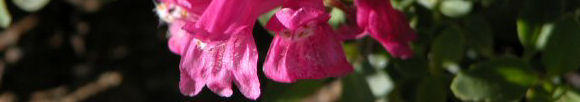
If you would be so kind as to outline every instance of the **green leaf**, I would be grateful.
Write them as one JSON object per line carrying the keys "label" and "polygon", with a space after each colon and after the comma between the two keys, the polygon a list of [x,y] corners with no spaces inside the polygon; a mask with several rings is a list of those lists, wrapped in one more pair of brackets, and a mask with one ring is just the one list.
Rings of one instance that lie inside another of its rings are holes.
{"label": "green leaf", "polygon": [[546,65],[547,69],[548,75],[559,75],[559,74],[578,69],[580,66],[580,43],[577,41],[580,37],[580,24],[576,21],[574,19],[570,14],[554,24],[553,30],[546,43],[542,59],[543,63]]}
{"label": "green leaf", "polygon": [[375,98],[369,87],[369,86],[364,77],[365,76],[360,73],[354,73],[349,75],[342,79],[343,86],[343,90],[341,100],[343,102],[374,102]]}
{"label": "green leaf", "polygon": [[436,6],[437,2],[441,1],[439,0],[417,0],[418,3],[422,5],[426,8],[428,9],[432,9]]}
{"label": "green leaf", "polygon": [[30,12],[34,12],[39,10],[46,6],[50,1],[51,0],[12,0],[12,1],[16,6],[25,11]]}
{"label": "green leaf", "polygon": [[543,88],[538,86],[539,87],[535,87],[528,90],[526,94],[526,101],[531,102],[549,102],[553,101],[552,99],[552,95],[548,91]]}
{"label": "green leaf", "polygon": [[432,60],[441,65],[445,66],[450,64],[454,64],[461,60],[462,59],[464,54],[463,52],[465,48],[464,44],[465,42],[463,38],[464,38],[460,33],[459,29],[458,29],[454,27],[449,27],[445,29],[444,29],[441,34],[437,37],[435,39],[432,44],[431,48]]}
{"label": "green leaf", "polygon": [[466,30],[465,36],[468,47],[473,48],[474,50],[482,55],[489,57],[493,55],[493,32],[488,23],[483,17],[474,16],[465,21],[465,25],[464,29]]}
{"label": "green leaf", "polygon": [[355,63],[355,60],[356,62],[359,56],[359,52],[358,45],[357,43],[351,43],[347,42],[342,44],[343,45],[343,49],[346,55],[348,61],[352,63]]}
{"label": "green leaf", "polygon": [[441,4],[440,10],[443,15],[450,17],[456,18],[464,16],[470,13],[471,10],[473,5],[472,1],[464,0],[443,0]]}
{"label": "green leaf", "polygon": [[261,15],[258,19],[258,21],[259,21],[261,25],[265,27],[265,26],[267,23],[275,14],[280,8],[275,8],[277,9],[273,9],[270,11]]}
{"label": "green leaf", "polygon": [[451,89],[455,96],[462,100],[467,101],[484,101],[491,102],[514,101],[519,100],[525,93],[528,88],[537,81],[537,74],[532,70],[530,66],[523,62],[522,60],[514,58],[501,58],[494,60],[473,65],[469,70],[459,73],[453,80],[451,84]]}
{"label": "green leaf", "polygon": [[568,89],[564,92],[566,93],[554,102],[580,102],[580,93],[579,93],[576,91],[571,89]]}
{"label": "green leaf", "polygon": [[547,32],[542,30],[545,29],[545,24],[555,21],[564,11],[564,0],[526,0],[523,5],[517,21],[518,30],[518,34],[521,44],[527,49],[534,50],[538,49],[536,45],[538,38],[542,32]]}
{"label": "green leaf", "polygon": [[444,79],[440,76],[431,76],[429,77],[425,77],[419,84],[417,88],[416,102],[446,102],[447,95],[447,91],[448,89]]}
{"label": "green leaf", "polygon": [[267,102],[292,102],[301,101],[306,98],[312,95],[313,94],[324,85],[323,81],[319,80],[318,81],[312,80],[302,80],[295,83],[289,84],[273,82],[267,84],[266,89],[263,95],[263,100]]}
{"label": "green leaf", "polygon": [[7,8],[5,2],[5,0],[0,0],[0,27],[5,28],[9,26],[12,20],[11,16],[8,9]]}

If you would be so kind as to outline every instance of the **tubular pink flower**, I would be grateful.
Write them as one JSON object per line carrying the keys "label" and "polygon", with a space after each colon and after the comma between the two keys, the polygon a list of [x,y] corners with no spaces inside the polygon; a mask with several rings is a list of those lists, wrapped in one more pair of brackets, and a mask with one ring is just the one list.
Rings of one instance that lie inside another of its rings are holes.
{"label": "tubular pink flower", "polygon": [[405,18],[403,13],[392,8],[389,0],[355,0],[355,4],[357,8],[357,22],[360,28],[364,29],[363,34],[369,34],[375,39],[379,41],[383,46],[392,56],[401,58],[406,59],[412,57],[413,53],[409,45],[409,43],[417,37],[414,31],[410,27]]}
{"label": "tubular pink flower", "polygon": [[257,99],[260,95],[260,83],[256,71],[256,67],[258,55],[252,34],[252,29],[257,18],[261,14],[281,4],[281,0],[213,0],[207,6],[201,15],[192,20],[186,19],[193,22],[176,22],[171,25],[170,29],[172,33],[175,32],[170,40],[170,48],[182,56],[180,64],[180,89],[183,94],[190,96],[197,95],[206,85],[212,91],[217,94],[224,97],[230,97],[233,93],[231,83],[234,82],[243,95],[250,99]]}
{"label": "tubular pink flower", "polygon": [[267,77],[275,81],[288,83],[293,82],[299,79],[319,79],[329,77],[333,77],[342,76],[353,71],[353,69],[346,59],[341,43],[341,38],[338,37],[327,22],[330,17],[324,10],[324,7],[321,0],[291,0],[286,2],[281,10],[277,12],[267,24],[267,29],[274,31],[276,35],[270,47],[264,66],[264,72]]}

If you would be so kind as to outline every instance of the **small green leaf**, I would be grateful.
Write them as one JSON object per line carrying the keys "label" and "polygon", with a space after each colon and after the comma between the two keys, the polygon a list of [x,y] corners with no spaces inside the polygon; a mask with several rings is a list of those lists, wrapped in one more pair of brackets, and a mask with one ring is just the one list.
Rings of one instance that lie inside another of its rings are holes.
{"label": "small green leaf", "polygon": [[346,17],[345,13],[341,10],[337,8],[332,8],[332,10],[330,12],[331,17],[328,22],[329,22],[330,26],[331,24],[333,28],[337,28],[342,24],[346,22]]}
{"label": "small green leaf", "polygon": [[46,6],[50,1],[51,0],[12,0],[12,1],[16,6],[25,11],[30,12],[34,12],[39,10]]}
{"label": "small green leaf", "polygon": [[552,99],[552,95],[548,91],[543,88],[539,86],[538,87],[534,87],[528,90],[526,94],[526,101],[531,102],[549,102],[553,101]]}
{"label": "small green leaf", "polygon": [[513,58],[501,58],[486,62],[480,63],[472,66],[472,68],[466,71],[459,73],[454,79],[451,85],[451,89],[455,96],[462,100],[467,101],[482,101],[491,102],[514,101],[519,100],[525,94],[527,89],[538,80],[537,75],[531,68],[531,67],[519,59]]}
{"label": "small green leaf", "polygon": [[5,0],[0,0],[0,27],[5,28],[9,26],[12,20],[11,16],[8,9],[7,8],[5,2]]}
{"label": "small green leaf", "polygon": [[580,66],[580,44],[577,39],[580,38],[580,24],[576,21],[574,19],[570,14],[554,24],[554,27],[546,43],[542,59],[547,68],[548,75],[559,75],[559,74],[578,69]]}
{"label": "small green leaf", "polygon": [[417,0],[418,3],[422,5],[426,8],[428,9],[432,9],[436,6],[437,2],[441,1],[439,0]]}
{"label": "small green leaf", "polygon": [[443,0],[441,4],[440,10],[442,14],[446,16],[455,18],[464,16],[470,13],[473,4],[471,1],[465,0]]}
{"label": "small green leaf", "polygon": [[444,66],[456,63],[462,59],[464,54],[463,52],[465,48],[464,44],[465,42],[463,38],[464,38],[460,33],[459,29],[458,29],[454,27],[449,27],[445,29],[444,29],[441,34],[437,37],[436,38],[432,44],[431,48],[432,60]]}
{"label": "small green leaf", "polygon": [[258,19],[258,20],[262,26],[265,26],[267,23],[275,14],[279,9],[280,8],[275,8],[277,9],[273,9],[270,11],[261,15]]}

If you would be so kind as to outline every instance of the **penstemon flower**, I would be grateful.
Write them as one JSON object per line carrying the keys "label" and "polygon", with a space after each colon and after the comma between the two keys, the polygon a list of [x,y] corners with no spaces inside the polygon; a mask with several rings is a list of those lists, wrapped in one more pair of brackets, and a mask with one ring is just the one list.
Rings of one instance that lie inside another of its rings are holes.
{"label": "penstemon flower", "polygon": [[[194,0],[186,1],[178,1],[173,3],[185,9],[174,9],[177,10],[185,10],[186,12],[193,13],[193,15],[187,14],[171,17],[168,19],[161,18],[171,23],[170,32],[173,33],[169,43],[170,49],[174,52],[181,55],[180,74],[180,89],[183,94],[190,96],[197,95],[206,85],[212,91],[221,96],[228,97],[233,94],[231,83],[234,82],[238,87],[242,94],[248,98],[255,99],[259,97],[260,93],[260,84],[256,72],[257,57],[257,52],[252,34],[252,28],[258,16],[263,13],[273,8],[282,2],[278,0],[214,0],[208,3],[207,8],[204,8],[204,2],[196,3],[190,3]],[[200,4],[199,8],[194,4]],[[173,16],[175,13],[168,13]],[[195,11],[198,10],[203,12]],[[194,15],[201,14],[197,16]]]}
{"label": "penstemon flower", "polygon": [[319,79],[329,77],[333,77],[345,75],[353,71],[352,67],[348,62],[343,51],[340,39],[327,22],[330,17],[325,11],[325,10],[322,0],[288,0],[283,6],[283,8],[274,15],[267,25],[267,29],[275,32],[276,34],[269,50],[263,70],[266,76],[271,79],[280,82],[293,82],[298,79]]}
{"label": "penstemon flower", "polygon": [[258,55],[252,34],[252,28],[258,16],[282,4],[282,9],[276,13],[265,27],[276,33],[265,61],[263,70],[266,76],[275,81],[289,83],[302,79],[318,79],[343,76],[353,71],[353,67],[347,61],[341,45],[343,39],[358,38],[369,34],[376,39],[395,57],[408,58],[413,55],[407,43],[414,40],[416,36],[405,20],[402,13],[392,9],[388,0],[354,0],[357,7],[357,20],[358,26],[349,26],[341,28],[339,33],[335,32],[328,23],[330,16],[326,11],[322,0],[161,0],[156,9],[161,19],[170,25],[169,30],[171,34],[168,44],[169,48],[173,53],[181,55],[180,70],[180,80],[179,85],[181,93],[188,96],[196,96],[206,85],[211,91],[226,98],[232,95],[232,82],[236,84],[243,95],[250,99],[257,99],[260,95],[260,84],[256,71]]}
{"label": "penstemon flower", "polygon": [[392,56],[401,58],[406,59],[412,57],[413,53],[409,45],[409,43],[418,37],[410,27],[405,18],[403,13],[392,8],[392,6],[389,0],[354,0],[357,10],[357,22],[360,28],[364,30],[362,34],[370,34],[370,36],[379,41],[383,46]]}

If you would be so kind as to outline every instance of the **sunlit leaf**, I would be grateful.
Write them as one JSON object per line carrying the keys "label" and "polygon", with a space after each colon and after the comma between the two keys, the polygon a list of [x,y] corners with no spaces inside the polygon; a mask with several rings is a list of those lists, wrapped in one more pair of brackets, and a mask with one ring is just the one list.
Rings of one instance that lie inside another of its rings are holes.
{"label": "sunlit leaf", "polygon": [[[555,102],[580,102],[580,93],[579,93],[576,91],[572,89],[569,89],[565,90],[561,90],[565,92],[563,95],[558,98]],[[564,89],[566,88],[562,88],[560,89]]]}
{"label": "sunlit leaf", "polygon": [[7,8],[5,2],[5,0],[0,0],[0,27],[5,28],[9,26],[12,20],[11,16],[8,9]]}
{"label": "sunlit leaf", "polygon": [[441,5],[440,10],[443,15],[450,17],[455,17],[453,18],[460,17],[464,16],[468,14],[469,14],[471,10],[473,5],[472,1],[464,0],[443,0],[441,3]]}
{"label": "sunlit leaf", "polygon": [[528,88],[537,81],[537,74],[531,70],[531,66],[527,65],[526,63],[519,59],[513,58],[501,58],[486,62],[480,63],[472,66],[472,68],[466,71],[459,73],[454,79],[451,85],[451,89],[455,96],[462,100],[467,101],[483,101],[492,102],[515,101],[520,99],[525,93]]}
{"label": "sunlit leaf", "polygon": [[12,1],[16,6],[25,11],[30,12],[34,12],[39,10],[46,6],[50,1],[51,0],[12,0]]}
{"label": "sunlit leaf", "polygon": [[577,41],[580,37],[580,24],[571,16],[567,16],[560,20],[554,24],[554,27],[546,43],[542,59],[543,63],[546,65],[548,74],[551,75],[557,75],[565,72],[572,71],[580,67],[580,43]]}
{"label": "sunlit leaf", "polygon": [[432,9],[436,6],[437,2],[441,1],[439,0],[417,0],[417,2],[426,8],[431,9]]}

